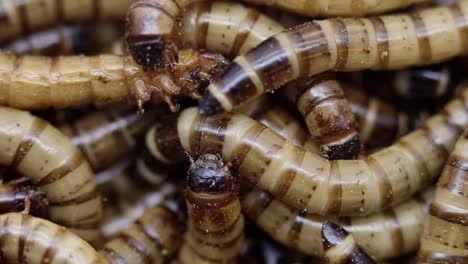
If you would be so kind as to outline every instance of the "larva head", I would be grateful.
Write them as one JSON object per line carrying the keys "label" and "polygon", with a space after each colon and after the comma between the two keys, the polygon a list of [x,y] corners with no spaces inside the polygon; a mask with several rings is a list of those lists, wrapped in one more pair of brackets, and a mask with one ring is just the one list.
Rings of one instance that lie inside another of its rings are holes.
{"label": "larva head", "polygon": [[232,191],[234,185],[233,182],[234,180],[230,171],[227,165],[225,165],[221,157],[216,154],[203,154],[194,162],[191,165],[188,172],[188,190],[194,193],[220,194],[224,193],[228,193]]}

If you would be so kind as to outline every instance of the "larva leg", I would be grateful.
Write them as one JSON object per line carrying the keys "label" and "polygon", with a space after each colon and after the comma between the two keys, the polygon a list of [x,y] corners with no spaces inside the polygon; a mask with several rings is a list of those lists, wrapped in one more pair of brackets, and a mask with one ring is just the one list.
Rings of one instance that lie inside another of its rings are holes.
{"label": "larva leg", "polygon": [[0,259],[1,263],[29,263],[33,264],[46,263],[89,264],[95,264],[104,263],[95,250],[86,242],[65,228],[43,219],[34,217],[27,214],[16,213],[0,214],[0,248],[2,253]]}
{"label": "larva leg", "polygon": [[247,217],[274,239],[282,244],[311,256],[325,256],[322,245],[321,228],[324,221],[332,221],[340,225],[352,234],[357,243],[363,247],[371,256],[379,260],[387,259],[405,255],[417,250],[425,219],[425,215],[433,193],[433,188],[418,195],[402,204],[381,213],[377,213],[366,216],[352,217],[325,217],[309,214],[304,211],[295,210],[267,193],[255,187],[250,189],[244,184],[241,193],[241,202],[243,211]]}
{"label": "larva leg", "polygon": [[101,106],[124,101],[136,102],[140,108],[150,99],[156,102],[164,100],[170,103],[174,110],[178,109],[172,99],[184,96],[199,98],[199,87],[214,78],[225,68],[226,60],[221,56],[210,52],[190,50],[179,51],[179,60],[172,72],[166,74],[157,72],[145,73],[128,57],[109,55],[103,55],[91,57],[81,56],[48,57],[36,56],[16,56],[0,52],[0,104],[22,109],[33,110],[44,109],[52,107],[57,108],[75,107],[90,104]]}
{"label": "larva leg", "polygon": [[340,84],[333,75],[324,74],[311,78],[305,78],[294,81],[286,85],[282,90],[289,100],[295,104],[298,110],[304,118],[310,133],[320,144],[322,156],[329,159],[351,159],[357,157],[361,149],[359,135],[355,118],[350,105],[344,94],[343,90]]}
{"label": "larva leg", "polygon": [[188,228],[183,245],[179,253],[179,258],[180,263],[236,263],[236,259],[240,253],[244,237],[244,221],[238,196],[239,183],[238,178],[233,176],[229,170],[228,165],[224,164],[220,156],[211,154],[203,154],[189,167],[186,199],[189,217]]}
{"label": "larva leg", "polygon": [[329,19],[307,23],[284,31],[264,41],[260,45],[241,56],[238,56],[223,74],[221,78],[207,88],[208,92],[200,104],[200,113],[207,115],[218,113],[224,110],[228,111],[262,94],[275,89],[299,77],[310,76],[329,70],[340,71],[355,71],[367,69],[379,69],[384,70],[405,68],[412,66],[434,64],[466,53],[468,39],[465,22],[468,12],[468,0],[461,0],[450,6],[429,8],[411,13],[368,18]]}
{"label": "larva leg", "polygon": [[[111,41],[119,38],[120,30],[117,23],[111,23],[89,26],[73,25],[59,26],[54,28],[32,33],[24,37],[5,44],[0,47],[4,50],[9,51],[15,54],[33,54],[51,56],[56,56],[70,54],[95,54],[102,51]],[[106,32],[104,35],[102,32]]]}
{"label": "larva leg", "polygon": [[156,120],[158,111],[154,109],[149,109],[144,115],[140,115],[132,109],[125,109],[121,108],[119,109],[105,110],[93,112],[71,123],[59,125],[58,128],[65,134],[71,138],[74,145],[80,148],[95,172],[108,168],[115,163],[134,150],[137,143],[137,138]]}
{"label": "larva leg", "polygon": [[421,237],[421,246],[418,257],[418,263],[468,263],[468,253],[466,249],[468,242],[468,202],[467,198],[468,188],[468,128],[464,133],[460,138],[447,162],[437,185],[435,197],[430,207],[428,224],[427,224]]}
{"label": "larva leg", "polygon": [[23,177],[18,179],[7,182],[0,185],[0,213],[2,214],[12,212],[19,212],[23,211],[42,218],[48,218],[48,203],[45,191],[40,188],[28,184],[28,179]]}
{"label": "larva leg", "polygon": [[351,263],[372,264],[376,263],[374,259],[367,254],[357,243],[354,239],[353,236],[340,226],[330,221],[327,221],[322,224],[322,242],[325,254],[329,260],[330,264]]}
{"label": "larva leg", "polygon": [[165,207],[161,206],[153,208],[148,208],[142,216],[131,226],[123,231],[105,244],[103,249],[99,252],[103,257],[107,263],[162,263],[176,253],[182,239],[182,229],[177,217],[172,211]]}
{"label": "larva leg", "polygon": [[157,125],[166,129],[164,133],[172,135],[170,146],[159,143],[153,144],[161,147],[155,151],[157,159],[179,155],[176,151],[184,149],[190,153],[202,153],[212,151],[222,154],[223,159],[231,161],[237,166],[239,173],[278,198],[296,208],[306,210],[310,213],[325,215],[363,215],[382,210],[406,200],[413,194],[428,185],[440,172],[446,159],[462,130],[468,123],[468,88],[462,95],[451,102],[437,115],[427,120],[423,127],[403,137],[394,144],[363,159],[329,161],[294,145],[270,129],[243,115],[229,113],[210,117],[198,116],[196,109],[190,108],[182,112],[177,120],[170,120]]}
{"label": "larva leg", "polygon": [[0,163],[17,171],[26,177],[30,178],[34,185],[45,190],[47,199],[49,203],[49,219],[58,224],[69,228],[80,236],[88,241],[96,242],[99,238],[99,226],[102,208],[101,198],[94,179],[94,175],[88,163],[77,148],[73,146],[71,140],[52,126],[41,119],[35,117],[27,112],[4,107],[0,107]]}
{"label": "larva leg", "polygon": [[84,23],[82,22],[118,20],[124,17],[131,0],[117,0],[89,1],[72,1],[50,0],[36,0],[20,1],[2,0],[0,3],[0,42],[4,42],[32,32],[66,22]]}

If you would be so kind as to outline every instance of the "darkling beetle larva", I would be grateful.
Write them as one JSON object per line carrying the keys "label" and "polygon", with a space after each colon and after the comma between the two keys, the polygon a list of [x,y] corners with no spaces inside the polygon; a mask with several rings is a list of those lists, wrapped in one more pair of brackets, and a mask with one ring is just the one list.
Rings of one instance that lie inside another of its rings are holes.
{"label": "darkling beetle larva", "polygon": [[234,60],[218,81],[208,86],[206,94],[200,104],[200,114],[210,115],[224,111],[228,111],[264,93],[276,89],[289,82],[300,77],[314,75],[328,70],[341,71],[354,71],[368,69],[378,69],[383,70],[398,69],[412,66],[434,64],[466,53],[468,40],[465,17],[468,12],[468,0],[461,0],[449,6],[429,8],[415,12],[402,14],[367,18],[337,18],[310,22],[284,31],[264,41],[260,45]]}
{"label": "darkling beetle larva", "polygon": [[28,213],[37,217],[46,218],[48,217],[48,202],[46,196],[46,192],[42,189],[31,185],[26,177],[21,177],[21,178],[13,180],[0,184],[0,214],[12,212],[21,212]]}
{"label": "darkling beetle larva", "polygon": [[443,172],[438,182],[434,199],[430,206],[428,222],[421,237],[421,245],[418,256],[418,263],[468,263],[468,253],[466,249],[468,244],[468,148],[468,128],[465,131],[458,141],[446,164]]}
{"label": "darkling beetle larva", "polygon": [[238,195],[239,187],[239,179],[230,173],[229,164],[224,163],[219,155],[207,154],[203,154],[196,161],[192,162],[188,172],[186,201],[187,205],[189,218],[188,223],[188,229],[178,258],[181,263],[236,263],[236,259],[240,254],[244,238],[244,220]]}

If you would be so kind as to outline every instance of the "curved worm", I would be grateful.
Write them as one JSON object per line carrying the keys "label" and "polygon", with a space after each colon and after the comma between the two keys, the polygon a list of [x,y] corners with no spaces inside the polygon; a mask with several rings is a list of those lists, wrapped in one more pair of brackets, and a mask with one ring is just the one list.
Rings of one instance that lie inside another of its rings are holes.
{"label": "curved worm", "polygon": [[446,164],[443,172],[438,182],[434,200],[430,206],[428,223],[425,228],[421,237],[421,245],[418,256],[418,263],[468,263],[468,253],[467,249],[468,241],[468,197],[467,199],[468,188],[468,128],[465,131],[458,141]]}
{"label": "curved worm", "polygon": [[210,115],[224,111],[228,111],[262,94],[275,89],[299,77],[310,76],[329,70],[340,71],[355,71],[367,69],[396,69],[419,65],[434,64],[465,53],[468,40],[465,17],[468,17],[468,0],[461,0],[450,6],[428,8],[417,12],[368,18],[337,18],[310,22],[284,31],[264,41],[260,45],[234,60],[218,81],[210,85],[200,105],[200,114]]}
{"label": "curved worm", "polygon": [[357,243],[354,239],[353,236],[340,226],[330,221],[327,221],[322,224],[322,241],[323,247],[325,254],[329,260],[330,264],[345,264],[347,263],[372,264],[376,263],[374,259],[367,254]]}
{"label": "curved worm", "polygon": [[152,100],[157,102],[163,100],[169,103],[174,111],[178,108],[175,97],[184,96],[199,98],[199,89],[202,84],[209,81],[220,73],[226,64],[226,60],[221,56],[210,52],[189,50],[179,52],[178,62],[171,73],[165,74],[155,72],[145,73],[130,58],[112,55],[102,55],[89,57],[81,56],[48,57],[36,56],[16,56],[0,52],[0,104],[22,109],[33,110],[51,108],[60,108],[75,107],[90,104],[101,106],[124,101],[136,101],[141,110],[146,101]]}
{"label": "curved worm", "polygon": [[[181,153],[176,153],[183,149],[191,153],[201,153],[208,151],[222,154],[223,159],[232,161],[239,173],[273,195],[296,208],[304,209],[311,213],[326,215],[362,215],[382,210],[406,200],[413,194],[431,182],[440,172],[446,159],[462,130],[468,123],[468,88],[461,96],[454,99],[439,113],[426,121],[423,127],[403,137],[391,146],[362,159],[329,161],[294,145],[270,129],[243,115],[228,113],[211,117],[201,117],[193,107],[182,112],[178,118],[162,122],[150,132],[161,137],[154,137],[150,147],[152,153],[160,160],[171,160]],[[171,135],[170,145],[163,134]]]}
{"label": "curved worm", "polygon": [[27,214],[16,213],[0,214],[0,253],[0,263],[32,263],[30,264],[51,263],[82,264],[102,264],[104,263],[95,250],[86,242],[65,228],[56,224],[40,218],[33,217]]}
{"label": "curved worm", "polygon": [[112,109],[93,112],[71,123],[59,125],[58,129],[71,138],[74,145],[79,147],[95,172],[108,168],[115,163],[134,150],[136,146],[138,137],[142,135],[147,128],[157,119],[157,111],[150,109],[143,115],[138,114],[132,109],[127,109],[121,108],[119,109]]}
{"label": "curved worm", "polygon": [[131,0],[112,0],[90,1],[73,1],[51,0],[32,0],[22,1],[0,0],[0,42],[4,42],[32,32],[66,22],[72,22],[77,23],[115,20],[123,18]]}
{"label": "curved worm", "polygon": [[244,238],[244,219],[242,214],[238,195],[239,185],[238,178],[234,177],[229,170],[228,165],[225,165],[219,155],[207,154],[203,154],[196,161],[191,164],[188,174],[186,199],[189,217],[188,230],[185,237],[185,241],[179,253],[179,258],[180,263],[236,263],[236,259],[240,254]]}
{"label": "curved worm", "polygon": [[101,197],[96,185],[93,173],[88,163],[79,151],[65,135],[43,120],[33,116],[27,112],[4,107],[0,107],[0,164],[8,167],[31,179],[33,185],[44,189],[49,203],[49,219],[55,223],[66,227],[88,241],[95,243],[100,238],[99,227],[102,210]]}
{"label": "curved worm", "polygon": [[325,217],[309,214],[305,211],[295,210],[269,194],[255,187],[251,189],[244,190],[245,185],[241,190],[241,202],[244,214],[249,218],[259,227],[278,242],[312,256],[324,256],[321,233],[322,223],[326,221],[332,221],[340,225],[353,235],[357,243],[361,245],[371,256],[379,260],[397,257],[416,251],[419,245],[419,239],[422,232],[425,217],[429,203],[433,193],[433,189],[426,191],[399,205],[382,212],[366,216],[344,217]]}
{"label": "curved worm", "polygon": [[1,184],[0,187],[0,214],[12,212],[24,212],[39,217],[44,218],[48,218],[48,203],[45,192],[43,189],[32,186],[28,183],[28,179],[24,177]]}
{"label": "curved worm", "polygon": [[95,54],[100,52],[114,40],[119,38],[120,30],[117,24],[106,23],[108,24],[100,24],[91,26],[73,25],[60,26],[38,32],[34,32],[28,35],[5,44],[1,45],[1,49],[17,54],[31,54],[51,56],[56,56],[70,54]]}
{"label": "curved worm", "polygon": [[288,84],[281,91],[287,96],[289,100],[295,104],[298,110],[304,118],[310,134],[320,143],[321,152],[322,156],[328,159],[351,159],[357,157],[361,149],[357,122],[356,121],[350,104],[346,98],[339,82],[332,76],[325,74],[310,78],[303,78]]}
{"label": "curved worm", "polygon": [[165,207],[161,206],[146,209],[144,214],[131,226],[121,232],[105,244],[102,250],[98,251],[106,263],[113,263],[117,264],[126,263],[163,263],[171,257],[178,249],[182,241],[182,229],[177,217],[172,211]]}

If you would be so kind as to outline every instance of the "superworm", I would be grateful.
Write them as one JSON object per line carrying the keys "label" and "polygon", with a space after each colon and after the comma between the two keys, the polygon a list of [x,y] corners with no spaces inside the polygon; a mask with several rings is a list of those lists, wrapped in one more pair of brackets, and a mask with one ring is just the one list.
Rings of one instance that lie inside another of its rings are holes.
{"label": "superworm", "polygon": [[298,110],[303,116],[310,133],[320,144],[321,152],[322,156],[329,159],[349,159],[356,158],[360,152],[361,148],[357,122],[356,121],[350,104],[346,98],[339,81],[331,75],[324,74],[319,75],[314,78],[303,78],[292,82],[286,85],[281,91],[287,96],[289,100],[295,104]]}
{"label": "superworm", "polygon": [[123,19],[131,0],[73,1],[51,0],[32,0],[22,1],[2,0],[0,3],[0,42],[4,42],[32,32],[66,22],[71,22],[80,23],[85,22],[108,21]]}
{"label": "superworm", "polygon": [[321,233],[322,222],[332,221],[340,225],[353,235],[356,241],[373,257],[380,260],[402,256],[417,250],[428,206],[432,197],[433,189],[430,189],[399,205],[382,212],[366,216],[344,217],[325,217],[309,214],[304,211],[295,210],[266,192],[255,187],[251,189],[244,184],[241,193],[241,202],[244,214],[271,237],[277,241],[289,247],[311,256],[324,256]]}
{"label": "superworm", "polygon": [[49,219],[55,223],[66,227],[88,241],[96,243],[99,238],[99,226],[102,210],[101,197],[96,185],[91,168],[81,153],[72,143],[70,139],[48,123],[24,111],[4,107],[0,107],[0,164],[29,178],[34,186],[44,189],[49,203]]}
{"label": "superworm", "polygon": [[95,111],[71,123],[59,125],[58,127],[63,133],[71,138],[74,145],[79,147],[95,172],[103,170],[114,164],[135,149],[138,137],[144,134],[144,131],[157,119],[157,112],[153,109],[148,109],[144,115],[140,115],[132,109],[119,108],[121,109],[108,109],[99,111]]}
{"label": "superworm", "polygon": [[1,49],[17,54],[34,54],[39,55],[54,56],[72,54],[85,54],[89,55],[98,53],[105,49],[108,44],[119,37],[120,30],[117,24],[111,23],[105,23],[91,26],[75,25],[67,25],[59,26],[41,31],[35,32],[23,37],[2,45]]}
{"label": "superworm", "polygon": [[17,213],[8,213],[0,215],[0,253],[0,262],[5,264],[28,263],[34,264],[47,263],[88,264],[99,264],[104,263],[95,250],[86,242],[65,228],[49,221],[31,216],[27,214]]}
{"label": "superworm", "polygon": [[438,114],[427,120],[423,127],[403,137],[393,145],[362,159],[329,161],[294,145],[270,129],[243,115],[228,113],[211,117],[198,116],[196,109],[190,108],[182,112],[178,118],[169,119],[157,125],[152,133],[161,135],[150,142],[152,153],[160,160],[169,160],[180,155],[179,151],[183,149],[191,153],[200,153],[210,151],[222,154],[223,159],[231,161],[240,174],[283,201],[298,209],[303,209],[310,213],[325,215],[363,215],[382,210],[406,200],[433,180],[440,172],[459,135],[468,122],[468,89],[465,89],[462,95],[454,99]]}
{"label": "superworm", "polygon": [[22,109],[33,110],[51,108],[59,108],[75,107],[93,103],[96,107],[124,101],[136,101],[140,108],[148,100],[159,101],[163,100],[169,103],[173,110],[178,110],[173,97],[182,96],[200,97],[198,89],[203,82],[210,81],[212,77],[217,76],[227,63],[222,56],[206,51],[185,50],[179,52],[178,62],[172,72],[167,74],[159,73],[150,74],[144,72],[128,57],[109,55],[102,55],[89,57],[85,56],[44,57],[40,56],[17,56],[0,52],[0,104]]}
{"label": "superworm", "polygon": [[117,264],[126,263],[163,263],[171,257],[178,249],[182,241],[182,233],[181,224],[174,213],[169,209],[163,206],[159,206],[146,209],[144,214],[131,226],[123,231],[105,244],[102,250],[99,252],[103,257],[107,263],[113,263]]}
{"label": "superworm", "polygon": [[322,240],[323,248],[328,259],[331,264],[350,264],[354,263],[365,264],[373,264],[377,262],[364,251],[357,243],[354,239],[353,236],[340,226],[330,221],[327,221],[322,224]]}
{"label": "superworm", "polygon": [[421,237],[421,245],[418,257],[418,263],[468,263],[468,253],[467,249],[468,241],[468,172],[468,127],[458,141],[446,164],[443,172],[438,182],[434,199],[430,206],[428,223],[425,228]]}
{"label": "superworm", "polygon": [[0,187],[0,214],[12,212],[21,212],[28,213],[37,217],[46,218],[48,217],[48,202],[45,196],[46,194],[44,190],[30,185],[28,179],[24,177],[1,184]]}
{"label": "superworm", "polygon": [[191,164],[188,174],[186,199],[189,218],[188,227],[183,244],[178,257],[180,263],[237,263],[236,259],[240,254],[244,238],[244,220],[238,195],[239,185],[239,179],[231,173],[228,164],[225,164],[219,155],[207,154],[203,154],[196,161]]}
{"label": "superworm", "polygon": [[465,53],[468,40],[465,17],[468,12],[468,0],[460,0],[452,5],[425,9],[417,12],[368,18],[337,18],[310,22],[284,31],[268,39],[242,56],[238,56],[216,82],[211,84],[200,104],[200,114],[210,115],[224,111],[229,111],[247,101],[269,91],[276,89],[289,82],[300,77],[311,76],[328,70],[341,71],[355,71],[367,69],[387,70],[404,68],[412,66],[434,64]]}

